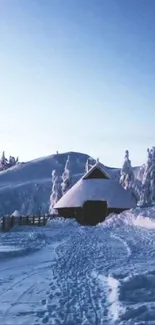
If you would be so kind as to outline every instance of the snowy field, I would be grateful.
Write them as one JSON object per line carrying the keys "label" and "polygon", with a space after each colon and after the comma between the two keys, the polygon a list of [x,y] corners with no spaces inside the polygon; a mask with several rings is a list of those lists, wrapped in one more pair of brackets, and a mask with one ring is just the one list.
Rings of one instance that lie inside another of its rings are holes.
{"label": "snowy field", "polygon": [[114,215],[103,223],[94,227],[82,227],[73,220],[55,220],[43,228],[17,228],[8,233],[0,233],[0,324],[7,325],[26,325],[31,324],[36,325],[46,324],[53,325],[96,324],[135,325],[155,325],[155,208],[125,212],[118,216]]}

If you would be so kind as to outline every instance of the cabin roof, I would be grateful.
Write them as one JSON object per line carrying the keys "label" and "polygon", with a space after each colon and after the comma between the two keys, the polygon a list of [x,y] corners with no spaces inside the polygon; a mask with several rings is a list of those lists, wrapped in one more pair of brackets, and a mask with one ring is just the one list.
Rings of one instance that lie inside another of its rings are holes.
{"label": "cabin roof", "polygon": [[83,179],[86,179],[84,180],[91,178],[91,174],[93,177],[93,175],[97,170],[98,172],[98,177],[96,178],[109,179],[111,178],[110,172],[109,174],[101,163],[97,162],[96,164],[91,167],[89,171],[85,174],[84,173]]}
{"label": "cabin roof", "polygon": [[82,177],[72,188],[68,190],[62,198],[58,201],[54,207],[55,209],[66,208],[82,207],[85,201],[90,200],[95,200],[107,201],[108,207],[113,208],[128,209],[136,207],[136,201],[131,192],[125,189],[120,185],[118,181],[107,179],[86,179]]}

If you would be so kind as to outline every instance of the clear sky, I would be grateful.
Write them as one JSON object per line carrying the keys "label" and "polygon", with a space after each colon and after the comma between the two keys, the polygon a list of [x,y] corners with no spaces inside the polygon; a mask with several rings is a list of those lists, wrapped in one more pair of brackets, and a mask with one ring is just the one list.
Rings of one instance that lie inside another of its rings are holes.
{"label": "clear sky", "polygon": [[146,158],[146,148],[155,145],[155,0],[0,0],[0,119],[1,123],[0,132],[0,151],[5,150],[7,155],[19,155],[20,160],[27,160],[58,152],[73,151],[78,151],[90,154],[95,158],[99,157],[102,162],[109,165],[118,166],[122,164],[125,149],[129,149],[133,165],[142,164]]}

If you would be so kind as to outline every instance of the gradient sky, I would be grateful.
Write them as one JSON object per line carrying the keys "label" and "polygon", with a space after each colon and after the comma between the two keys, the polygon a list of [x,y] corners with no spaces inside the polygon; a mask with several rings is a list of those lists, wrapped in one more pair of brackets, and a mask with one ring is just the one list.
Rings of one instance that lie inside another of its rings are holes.
{"label": "gradient sky", "polygon": [[90,154],[95,158],[99,157],[103,163],[113,166],[121,166],[125,149],[129,149],[133,165],[142,164],[146,159],[146,148],[155,145],[155,0],[0,0],[0,105],[1,109],[0,119],[1,123],[0,134],[0,151],[5,150],[7,155],[19,155],[20,160],[27,160],[58,152],[73,151],[78,151]]}

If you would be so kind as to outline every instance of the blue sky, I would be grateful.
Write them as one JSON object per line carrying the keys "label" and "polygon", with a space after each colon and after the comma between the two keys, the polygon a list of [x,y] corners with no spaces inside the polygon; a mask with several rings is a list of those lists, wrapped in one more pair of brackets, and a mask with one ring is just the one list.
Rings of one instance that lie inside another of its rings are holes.
{"label": "blue sky", "polygon": [[125,149],[129,149],[133,165],[142,164],[146,158],[146,148],[155,145],[155,15],[155,0],[149,0],[32,0],[0,0],[0,105],[1,109],[0,150],[5,150],[7,154],[19,155],[21,160],[27,160],[54,153],[58,151],[78,151],[87,153],[109,165],[118,166],[122,164]]}

